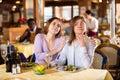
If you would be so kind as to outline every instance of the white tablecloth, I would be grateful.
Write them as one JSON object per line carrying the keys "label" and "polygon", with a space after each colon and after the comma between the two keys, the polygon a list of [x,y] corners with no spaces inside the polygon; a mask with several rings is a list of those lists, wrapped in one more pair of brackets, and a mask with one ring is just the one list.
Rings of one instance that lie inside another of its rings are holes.
{"label": "white tablecloth", "polygon": [[30,43],[32,44],[28,44],[16,43],[17,44],[13,44],[16,48],[17,46],[18,52],[22,52],[25,56],[27,58],[34,53],[34,44]]}
{"label": "white tablecloth", "polygon": [[33,71],[32,69],[28,69],[22,70],[22,73],[14,75],[11,73],[6,73],[5,70],[5,65],[0,65],[0,80],[6,80],[8,78],[14,78],[12,77],[22,78],[24,80],[113,80],[113,79],[110,74],[107,70],[93,69],[88,69],[73,73],[61,71],[60,72],[55,69],[56,68],[48,69],[46,70],[45,74],[41,75],[36,75]]}

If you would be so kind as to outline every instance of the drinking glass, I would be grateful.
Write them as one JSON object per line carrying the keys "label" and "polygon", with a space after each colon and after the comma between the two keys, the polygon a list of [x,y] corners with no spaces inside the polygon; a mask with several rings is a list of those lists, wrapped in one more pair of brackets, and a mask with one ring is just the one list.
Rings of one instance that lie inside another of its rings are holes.
{"label": "drinking glass", "polygon": [[7,51],[6,50],[1,50],[1,55],[5,62],[6,59],[7,53]]}
{"label": "drinking glass", "polygon": [[52,58],[53,57],[49,56],[45,58],[45,60],[47,63],[47,67],[49,70],[50,66],[50,65]]}

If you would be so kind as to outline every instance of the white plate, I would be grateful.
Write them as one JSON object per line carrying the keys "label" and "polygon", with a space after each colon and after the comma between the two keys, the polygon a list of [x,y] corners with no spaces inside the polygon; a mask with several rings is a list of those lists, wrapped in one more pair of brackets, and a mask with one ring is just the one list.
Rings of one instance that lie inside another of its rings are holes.
{"label": "white plate", "polygon": [[67,71],[63,70],[63,67],[65,66],[60,66],[62,67],[56,67],[57,72],[58,71],[62,71],[71,73],[78,72],[84,69],[79,69],[71,71]]}
{"label": "white plate", "polygon": [[30,42],[22,42],[22,44],[26,44],[24,45],[30,44]]}

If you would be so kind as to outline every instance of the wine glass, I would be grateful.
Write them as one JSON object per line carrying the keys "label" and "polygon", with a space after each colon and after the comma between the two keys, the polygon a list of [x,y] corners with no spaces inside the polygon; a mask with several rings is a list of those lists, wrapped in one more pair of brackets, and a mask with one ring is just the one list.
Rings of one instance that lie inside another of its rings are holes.
{"label": "wine glass", "polygon": [[47,56],[45,59],[45,60],[47,64],[47,68],[49,69],[52,58],[51,56]]}
{"label": "wine glass", "polygon": [[7,53],[7,51],[6,50],[1,50],[1,55],[5,62],[6,59]]}

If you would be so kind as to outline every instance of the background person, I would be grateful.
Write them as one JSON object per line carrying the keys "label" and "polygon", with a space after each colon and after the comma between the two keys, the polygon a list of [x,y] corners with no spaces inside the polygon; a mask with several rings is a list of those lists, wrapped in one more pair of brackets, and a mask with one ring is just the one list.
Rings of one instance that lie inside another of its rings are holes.
{"label": "background person", "polygon": [[86,13],[86,18],[87,32],[88,36],[91,36],[96,37],[97,36],[98,28],[98,21],[95,17],[91,16],[94,14],[89,10],[87,10]]}
{"label": "background person", "polygon": [[36,25],[35,20],[31,18],[27,20],[28,27],[25,31],[22,36],[20,36],[19,42],[24,42],[26,39],[26,43],[28,40],[29,42],[33,42],[34,40],[35,35],[40,32],[41,32],[41,28],[37,28]]}

